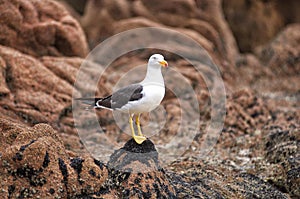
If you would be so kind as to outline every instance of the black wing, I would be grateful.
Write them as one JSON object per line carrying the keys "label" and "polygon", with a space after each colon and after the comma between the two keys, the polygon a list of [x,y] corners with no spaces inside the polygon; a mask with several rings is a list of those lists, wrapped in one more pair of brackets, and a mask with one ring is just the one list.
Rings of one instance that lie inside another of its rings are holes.
{"label": "black wing", "polygon": [[130,101],[135,101],[141,99],[143,96],[142,92],[143,90],[143,86],[139,84],[133,84],[126,87],[120,89],[113,93],[113,94],[103,98],[77,98],[77,100],[82,100],[83,103],[91,105],[95,107],[96,108],[102,108],[115,109],[120,108],[126,104]]}

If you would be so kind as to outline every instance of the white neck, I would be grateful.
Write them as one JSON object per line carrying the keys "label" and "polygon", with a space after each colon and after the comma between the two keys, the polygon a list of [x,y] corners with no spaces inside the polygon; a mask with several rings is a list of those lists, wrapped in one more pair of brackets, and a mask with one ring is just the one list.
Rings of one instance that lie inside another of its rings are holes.
{"label": "white neck", "polygon": [[145,77],[143,81],[140,83],[144,84],[155,83],[153,84],[163,85],[164,87],[164,81],[161,71],[161,67],[159,66],[148,66],[147,68],[147,72]]}

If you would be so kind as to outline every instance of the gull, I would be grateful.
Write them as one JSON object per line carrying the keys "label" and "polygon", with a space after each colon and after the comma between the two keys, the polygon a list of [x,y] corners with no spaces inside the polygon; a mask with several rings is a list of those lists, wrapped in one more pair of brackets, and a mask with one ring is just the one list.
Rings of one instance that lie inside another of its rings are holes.
{"label": "gull", "polygon": [[[119,89],[115,92],[108,96],[101,98],[77,98],[77,100],[82,100],[84,103],[92,105],[96,109],[108,109],[114,111],[120,111],[129,114],[129,122],[132,136],[136,143],[141,144],[147,139],[143,134],[141,130],[140,123],[140,116],[142,113],[146,113],[150,112],[159,106],[165,94],[165,86],[163,76],[161,70],[162,67],[168,67],[168,63],[161,54],[153,54],[148,61],[147,71],[144,79],[139,83],[129,85],[125,87]],[[134,129],[133,122],[134,116],[137,128],[138,134],[136,134]]]}

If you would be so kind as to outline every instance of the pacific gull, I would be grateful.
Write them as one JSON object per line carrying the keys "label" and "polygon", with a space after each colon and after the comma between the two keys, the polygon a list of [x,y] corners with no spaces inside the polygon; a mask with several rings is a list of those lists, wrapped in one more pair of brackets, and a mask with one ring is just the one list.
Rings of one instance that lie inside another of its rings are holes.
{"label": "pacific gull", "polygon": [[[165,88],[164,81],[161,70],[161,67],[167,67],[168,63],[161,54],[153,54],[148,61],[147,72],[144,80],[139,83],[130,85],[119,89],[111,95],[101,98],[77,98],[77,100],[81,100],[85,103],[92,105],[96,109],[102,108],[106,109],[119,111],[124,112],[129,114],[129,120],[132,136],[137,143],[140,144],[147,139],[143,134],[141,130],[140,123],[140,114],[150,112],[159,106],[165,94]],[[133,119],[135,117],[136,126],[137,126],[138,133],[136,136],[133,124]]]}

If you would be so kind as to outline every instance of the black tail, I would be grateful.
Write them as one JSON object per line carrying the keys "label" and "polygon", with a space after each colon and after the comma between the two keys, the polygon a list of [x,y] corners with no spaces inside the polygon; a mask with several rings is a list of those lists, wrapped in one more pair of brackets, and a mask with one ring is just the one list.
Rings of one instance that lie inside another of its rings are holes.
{"label": "black tail", "polygon": [[75,98],[75,100],[79,100],[83,103],[91,106],[91,108],[103,108],[107,109],[112,110],[111,105],[111,95],[103,98]]}
{"label": "black tail", "polygon": [[102,98],[75,98],[75,100],[78,100],[85,104],[89,105],[93,107],[97,107],[96,102],[97,104],[97,101],[104,99]]}

